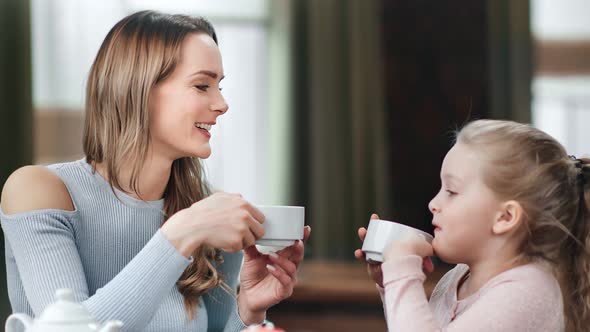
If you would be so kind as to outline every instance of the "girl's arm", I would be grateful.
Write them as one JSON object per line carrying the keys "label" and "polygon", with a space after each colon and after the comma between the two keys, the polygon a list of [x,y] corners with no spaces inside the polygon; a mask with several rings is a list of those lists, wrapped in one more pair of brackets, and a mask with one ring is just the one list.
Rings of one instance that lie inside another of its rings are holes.
{"label": "girl's arm", "polygon": [[[385,295],[385,300],[387,311],[387,324],[390,331],[402,332],[407,331],[446,331],[450,332],[471,331],[509,332],[514,331],[563,331],[563,309],[559,287],[555,281],[540,271],[527,269],[508,272],[498,276],[480,290],[473,305],[458,315],[445,327],[440,326],[426,298],[423,283],[425,276],[422,270],[422,258],[418,256],[404,256],[383,264]],[[457,307],[450,302],[447,307],[443,307],[438,310],[448,310],[454,317]],[[447,289],[447,291],[456,291],[456,289]]]}

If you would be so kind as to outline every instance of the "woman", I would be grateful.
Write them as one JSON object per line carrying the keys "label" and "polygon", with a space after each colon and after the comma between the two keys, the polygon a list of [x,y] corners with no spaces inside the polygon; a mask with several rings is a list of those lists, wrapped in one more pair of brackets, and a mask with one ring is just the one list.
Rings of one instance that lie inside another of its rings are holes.
{"label": "woman", "polygon": [[[210,156],[210,128],[229,109],[218,87],[224,75],[216,34],[210,23],[201,18],[145,11],[133,14],[118,22],[107,35],[92,66],[88,80],[84,140],[85,159],[61,164],[23,167],[12,174],[3,188],[0,215],[5,236],[9,295],[13,310],[38,316],[52,300],[57,288],[72,288],[79,300],[99,322],[114,319],[122,320],[126,331],[239,331],[247,325],[262,322],[267,308],[290,296],[294,287],[297,267],[303,257],[303,243],[299,242],[275,255],[267,256],[259,254],[253,245],[264,234],[262,213],[238,194],[216,193],[211,195],[203,176],[199,160]],[[241,291],[235,296],[239,274]],[[307,239],[310,231],[308,226],[304,234]]]}

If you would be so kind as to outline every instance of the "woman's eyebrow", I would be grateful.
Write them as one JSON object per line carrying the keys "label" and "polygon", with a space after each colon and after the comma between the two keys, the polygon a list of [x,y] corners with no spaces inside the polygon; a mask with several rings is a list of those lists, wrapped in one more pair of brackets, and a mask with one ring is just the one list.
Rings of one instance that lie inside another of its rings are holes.
{"label": "woman's eyebrow", "polygon": [[[216,79],[218,78],[218,74],[212,71],[206,70],[200,70],[188,76],[191,77],[202,74],[210,77],[214,79]],[[225,76],[223,76],[219,79],[221,80],[225,78]]]}

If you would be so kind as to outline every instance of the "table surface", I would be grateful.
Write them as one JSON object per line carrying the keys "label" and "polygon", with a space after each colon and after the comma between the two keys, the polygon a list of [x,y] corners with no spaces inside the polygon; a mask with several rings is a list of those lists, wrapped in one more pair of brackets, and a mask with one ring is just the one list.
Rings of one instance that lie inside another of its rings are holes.
{"label": "table surface", "polygon": [[[291,302],[316,302],[320,300],[325,303],[328,302],[350,302],[372,304],[381,302],[380,298],[374,282],[369,277],[366,269],[366,265],[361,262],[341,262],[312,260],[310,261],[304,261],[300,268],[298,276],[298,282],[295,288],[292,297],[288,300]],[[446,265],[440,265],[435,268],[434,272],[427,274],[427,278],[424,284],[427,296],[429,297],[438,281],[451,267]]]}

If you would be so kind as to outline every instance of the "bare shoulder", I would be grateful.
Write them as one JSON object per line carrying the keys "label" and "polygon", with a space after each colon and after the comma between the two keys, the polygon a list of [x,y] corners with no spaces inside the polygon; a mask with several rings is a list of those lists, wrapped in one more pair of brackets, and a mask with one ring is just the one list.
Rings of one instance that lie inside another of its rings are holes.
{"label": "bare shoulder", "polygon": [[74,207],[69,193],[64,183],[59,177],[46,167],[42,166],[26,166],[17,170],[10,175],[3,187],[0,202],[0,206],[6,215],[37,210],[48,209],[55,209],[73,211]]}

